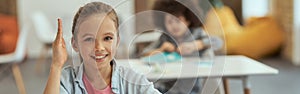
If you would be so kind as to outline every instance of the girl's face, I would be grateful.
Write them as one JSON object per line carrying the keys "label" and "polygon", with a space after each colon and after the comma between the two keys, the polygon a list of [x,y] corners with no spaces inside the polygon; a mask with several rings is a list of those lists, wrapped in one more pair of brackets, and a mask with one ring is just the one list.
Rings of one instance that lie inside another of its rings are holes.
{"label": "girl's face", "polygon": [[167,30],[173,37],[177,38],[183,36],[188,30],[187,26],[188,27],[190,23],[190,22],[186,20],[184,16],[175,17],[175,16],[167,14],[166,16],[165,14],[165,26]]}
{"label": "girl's face", "polygon": [[119,38],[117,35],[117,29],[114,22],[110,17],[103,15],[105,14],[100,14],[98,15],[93,15],[87,18],[79,25],[77,37],[77,48],[82,58],[85,65],[93,67],[97,66],[99,68],[107,67],[110,66],[110,62],[113,58],[115,54],[117,46],[119,42]]}

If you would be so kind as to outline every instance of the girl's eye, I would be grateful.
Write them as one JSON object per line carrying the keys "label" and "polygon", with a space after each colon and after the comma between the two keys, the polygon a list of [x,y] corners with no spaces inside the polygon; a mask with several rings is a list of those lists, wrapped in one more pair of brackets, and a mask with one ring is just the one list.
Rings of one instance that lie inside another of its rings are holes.
{"label": "girl's eye", "polygon": [[83,41],[94,41],[94,39],[92,38],[87,38]]}
{"label": "girl's eye", "polygon": [[103,39],[106,41],[108,41],[114,39],[112,37],[108,36]]}

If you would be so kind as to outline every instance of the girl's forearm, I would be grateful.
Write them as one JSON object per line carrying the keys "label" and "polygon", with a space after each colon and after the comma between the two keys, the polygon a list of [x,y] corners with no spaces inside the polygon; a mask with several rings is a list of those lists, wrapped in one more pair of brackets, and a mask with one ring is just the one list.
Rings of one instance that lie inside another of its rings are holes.
{"label": "girl's forearm", "polygon": [[48,79],[46,87],[44,91],[44,94],[59,94],[60,90],[59,92],[60,88],[60,81],[61,71],[61,67],[59,66],[55,66],[54,63],[52,63]]}

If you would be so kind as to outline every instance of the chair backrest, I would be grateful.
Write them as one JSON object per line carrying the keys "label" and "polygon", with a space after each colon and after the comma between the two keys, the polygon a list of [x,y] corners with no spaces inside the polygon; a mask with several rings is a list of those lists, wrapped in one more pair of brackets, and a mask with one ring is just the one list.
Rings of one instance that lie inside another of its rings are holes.
{"label": "chair backrest", "polygon": [[18,41],[17,42],[17,46],[15,52],[15,61],[17,62],[21,62],[19,61],[23,60],[24,57],[26,53],[26,49],[27,39],[29,28],[26,24],[24,27],[22,27],[20,32],[19,33]]}
{"label": "chair backrest", "polygon": [[5,14],[0,14],[0,55],[3,54],[11,53],[15,51],[16,43],[17,45],[18,31],[19,31],[18,27],[17,20],[16,16],[3,15]]}
{"label": "chair backrest", "polygon": [[32,18],[33,23],[37,36],[42,42],[47,43],[52,43],[54,40],[56,36],[56,33],[53,27],[50,23],[50,22],[47,17],[43,12],[37,12],[39,11],[33,13],[31,18]]}
{"label": "chair backrest", "polygon": [[0,63],[17,63],[22,61],[25,56],[26,48],[26,44],[28,32],[29,27],[25,26],[24,26],[19,33],[19,35],[17,41],[16,48],[14,52],[3,54],[0,55]]}

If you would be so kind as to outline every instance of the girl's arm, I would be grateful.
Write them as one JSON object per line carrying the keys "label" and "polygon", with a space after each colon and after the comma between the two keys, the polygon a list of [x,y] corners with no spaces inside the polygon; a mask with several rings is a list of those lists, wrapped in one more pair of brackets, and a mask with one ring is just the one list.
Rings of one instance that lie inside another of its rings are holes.
{"label": "girl's arm", "polygon": [[53,55],[51,67],[48,79],[45,90],[44,89],[44,94],[59,94],[60,90],[60,81],[61,71],[63,66],[67,59],[67,55],[65,43],[63,38],[62,29],[61,19],[58,19],[58,30],[57,35],[52,47],[53,49]]}
{"label": "girl's arm", "polygon": [[59,92],[60,86],[60,81],[61,71],[61,67],[56,66],[52,65],[51,66],[51,67],[48,79],[45,90],[44,89],[44,94],[59,94],[60,90]]}

